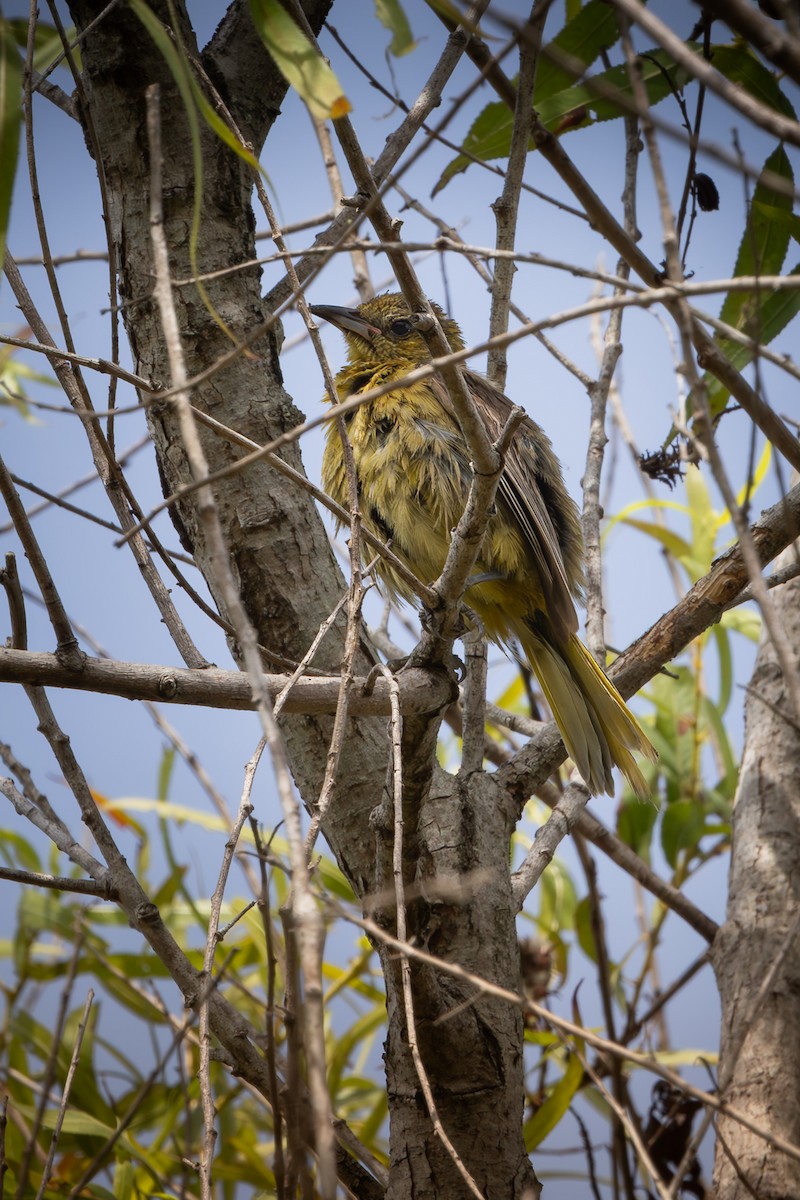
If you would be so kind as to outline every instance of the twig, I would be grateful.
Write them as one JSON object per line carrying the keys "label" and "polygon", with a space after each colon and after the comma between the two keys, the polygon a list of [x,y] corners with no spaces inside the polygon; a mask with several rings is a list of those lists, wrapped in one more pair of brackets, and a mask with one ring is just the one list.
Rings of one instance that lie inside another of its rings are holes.
{"label": "twig", "polygon": [[[446,47],[405,118],[387,140],[372,169],[372,175],[378,187],[382,186],[430,113],[439,104],[445,86],[455,70],[464,52],[465,42],[463,31],[459,29],[448,41]],[[335,219],[330,227],[318,240],[329,246],[346,244],[352,234],[353,216],[351,210],[346,210]],[[285,302],[292,287],[287,279],[273,289],[265,299],[266,306],[273,311]],[[310,261],[301,261],[297,266],[297,275],[301,283],[308,283],[315,272],[314,264]]]}
{"label": "twig", "polygon": [[512,892],[519,911],[523,907],[524,901],[537,884],[546,867],[550,864],[561,841],[575,830],[590,798],[589,792],[576,773],[565,788],[551,804],[552,810],[546,822],[536,830],[533,844],[528,851],[522,864],[512,875]]}
{"label": "twig", "polygon": [[[74,944],[61,994],[57,1013],[53,1025],[49,1052],[43,1070],[38,1101],[17,1174],[16,1200],[23,1200],[27,1189],[31,1161],[42,1127],[55,1076],[73,989],[84,941],[83,933],[79,932]],[[54,1133],[37,1197],[41,1197],[48,1180],[57,1139]],[[62,1094],[62,1105],[67,1102]],[[81,1032],[78,1040],[82,1040]]]}
{"label": "twig", "polygon": [[710,960],[708,951],[704,951],[668,987],[660,991],[648,1010],[634,1021],[630,1019],[620,1039],[622,1043],[627,1044],[637,1036],[647,1023],[660,1013],[669,1002]]}
{"label": "twig", "polygon": [[[46,1161],[43,1168],[40,1186],[37,1192],[36,1200],[42,1200],[49,1181],[64,1119],[66,1115],[70,1092],[79,1061],[83,1041],[88,1025],[89,1017],[94,998],[94,991],[90,988],[88,992],[82,1016],[77,1029],[71,1058],[64,1085]],[[57,1054],[60,1045],[60,1038],[55,1030],[63,1029],[63,1024],[55,1026],[53,1041],[54,1050]],[[76,944],[74,966],[77,967],[77,959],[81,944],[80,939]],[[46,1091],[42,1097],[46,1099]],[[74,969],[71,975],[74,979]]]}
{"label": "twig", "polygon": [[28,887],[36,887],[87,896],[104,901],[115,901],[118,897],[113,890],[92,880],[76,879],[68,877],[47,875],[31,871],[8,867],[0,867],[0,879],[21,884]]}
{"label": "twig", "polygon": [[668,908],[680,916],[698,933],[711,943],[719,930],[717,924],[687,898],[685,894],[659,877],[639,856],[587,811],[579,811],[581,784],[571,781],[561,800],[542,789],[538,792],[552,808],[558,805],[559,819],[553,826],[549,820],[543,828],[546,832],[540,845],[540,831],[523,864],[512,876],[512,893],[520,910],[530,891],[551,859],[559,842],[574,828],[655,896]]}
{"label": "twig", "polygon": [[251,815],[250,825],[258,857],[261,885],[258,903],[259,914],[262,922],[267,960],[267,990],[265,1014],[266,1054],[268,1068],[273,1125],[274,1154],[273,1169],[276,1187],[276,1200],[286,1200],[285,1183],[285,1164],[283,1146],[283,1114],[278,1084],[276,1060],[276,1008],[275,1004],[276,958],[274,947],[269,892],[269,881],[266,858],[257,821]]}
{"label": "twig", "polygon": [[[69,350],[60,349],[54,345],[49,345],[0,333],[0,343],[28,351],[45,355],[48,359],[60,362],[65,362],[115,377],[130,384],[147,395],[157,395],[159,389],[149,381],[106,359],[81,355]],[[95,420],[103,414],[79,411],[77,415],[88,421]],[[18,265],[26,259],[16,260]]]}
{"label": "twig", "polygon": [[[177,611],[168,591],[156,570],[141,536],[137,534],[131,538],[132,553],[166,626],[187,666],[200,668],[208,664],[196,648]],[[132,513],[139,514],[139,507],[114,459],[107,442],[94,422],[84,421],[84,427],[98,475],[106,485],[106,493],[122,529],[131,530],[134,520]],[[6,251],[4,270],[23,314],[41,344],[54,344],[48,330],[34,304],[11,255]],[[91,412],[91,405],[79,370],[74,371],[63,361],[55,361],[54,371],[72,406],[79,412]],[[188,587],[167,554],[161,550],[159,538],[148,528],[148,537],[158,549],[166,566],[184,586]]]}
{"label": "twig", "polygon": [[[608,1039],[617,1043],[616,1023],[613,1006],[609,956],[601,903],[597,887],[596,867],[579,834],[574,841],[588,886],[590,921],[596,956],[597,972],[602,1007]],[[634,1181],[628,1154],[625,1130],[636,1124],[632,1119],[633,1110],[628,1096],[620,1060],[615,1057],[610,1062],[614,1102],[611,1106],[614,1117],[612,1121],[612,1134],[614,1159],[619,1168],[623,1186],[628,1200],[634,1200],[635,1194]]]}
{"label": "twig", "polygon": [[80,670],[82,654],[44,556],[41,551],[24,508],[4,462],[0,459],[0,491],[36,579],[57,640],[56,657],[72,670]]}
{"label": "twig", "polygon": [[263,681],[261,662],[254,630],[246,612],[234,578],[222,527],[211,488],[207,482],[208,465],[189,402],[186,372],[176,315],[172,299],[168,255],[162,217],[160,124],[157,86],[147,90],[148,137],[150,141],[151,177],[151,229],[156,274],[155,291],[165,337],[173,383],[176,388],[175,405],[179,426],[192,477],[200,484],[197,494],[198,514],[208,545],[216,586],[235,631],[239,649],[256,702],[258,714],[271,752],[283,811],[292,868],[291,908],[296,926],[305,987],[306,1050],[311,1104],[315,1119],[319,1165],[318,1184],[323,1200],[333,1200],[336,1188],[335,1147],[331,1124],[332,1117],[325,1077],[325,1057],[320,960],[324,937],[321,916],[310,891],[306,861],[303,847],[299,806],[293,791],[286,749],[273,715],[269,696]]}
{"label": "twig", "polygon": [[[206,996],[198,1009],[198,1034],[200,1053],[198,1075],[200,1086],[203,1121],[203,1140],[199,1168],[202,1200],[211,1200],[212,1190],[212,1170],[215,1144],[217,1136],[215,1125],[216,1112],[212,1092],[210,1075],[211,1063],[211,1042],[208,1001]],[[221,938],[219,923],[225,888],[242,828],[254,809],[249,798],[250,787],[248,781],[245,786],[236,821],[226,842],[217,881],[211,900],[203,968],[203,976],[210,982],[213,978],[214,959],[217,945]]]}
{"label": "twig", "polygon": [[[404,828],[403,815],[403,778],[402,723],[395,680],[387,668],[383,667],[384,676],[391,687],[392,702],[391,739],[391,784],[393,808],[393,830],[392,869],[395,893],[397,940],[401,944],[406,942],[407,934],[403,841]],[[403,955],[400,962],[402,990],[407,1040],[420,1086],[435,1134],[441,1141],[471,1194],[480,1200],[483,1196],[442,1125],[427,1073],[419,1049],[414,1011],[414,1003],[411,968],[408,956]]]}
{"label": "twig", "polygon": [[652,1160],[635,1122],[630,1117],[624,1105],[606,1087],[583,1053],[577,1047],[573,1047],[573,1051],[581,1061],[587,1074],[616,1117],[620,1128],[625,1130],[630,1138],[636,1151],[649,1173],[661,1200],[670,1200],[660,1174]]}
{"label": "twig", "polygon": [[641,1053],[611,1042],[590,1030],[554,1013],[538,1003],[474,975],[458,964],[437,957],[408,942],[403,943],[370,918],[360,918],[340,906],[333,906],[341,917],[363,929],[372,937],[394,949],[400,954],[424,963],[472,985],[480,992],[505,1000],[566,1035],[581,1040],[606,1055],[615,1055],[662,1078],[686,1094],[737,1122],[764,1140],[766,1144],[782,1151],[794,1160],[800,1162],[800,1146],[775,1135],[768,1129],[751,1120],[747,1114],[727,1104],[717,1095],[698,1088],[650,1055]]}
{"label": "twig", "polygon": [[800,129],[796,120],[787,117],[763,103],[750,93],[730,81],[706,61],[687,47],[684,41],[653,13],[647,10],[640,0],[615,0],[616,7],[643,29],[684,68],[696,79],[760,128],[795,146],[800,146]]}
{"label": "twig", "polygon": [[[550,6],[549,0],[534,0],[530,14],[518,32],[520,60],[510,147],[502,194],[492,205],[496,220],[496,241],[499,250],[514,251],[522,182],[529,149],[533,109],[533,95],[544,23]],[[510,299],[515,269],[513,259],[503,256],[494,260],[494,276],[489,329],[492,337],[507,331]],[[488,378],[501,391],[505,390],[507,363],[504,348],[498,347],[490,352],[487,367]]]}

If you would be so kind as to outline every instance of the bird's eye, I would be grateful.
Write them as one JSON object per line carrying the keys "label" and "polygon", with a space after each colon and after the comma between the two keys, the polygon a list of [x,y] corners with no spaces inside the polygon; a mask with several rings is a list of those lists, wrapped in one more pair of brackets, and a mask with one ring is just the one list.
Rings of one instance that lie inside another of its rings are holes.
{"label": "bird's eye", "polygon": [[390,331],[395,337],[404,338],[410,335],[413,331],[413,327],[410,321],[406,319],[399,319],[392,322],[390,326]]}

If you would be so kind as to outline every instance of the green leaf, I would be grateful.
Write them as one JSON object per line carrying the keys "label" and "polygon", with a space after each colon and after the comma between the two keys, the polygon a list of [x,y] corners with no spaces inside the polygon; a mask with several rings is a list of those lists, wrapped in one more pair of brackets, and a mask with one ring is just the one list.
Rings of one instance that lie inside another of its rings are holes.
{"label": "green leaf", "polygon": [[[745,275],[778,274],[782,268],[788,247],[789,233],[785,222],[774,219],[775,213],[779,215],[792,212],[792,196],[773,189],[765,180],[765,173],[776,175],[791,185],[794,181],[791,163],[783,146],[779,144],[767,160],[754,190],[747,223],[738,251],[733,273],[736,277]],[[725,299],[720,314],[722,320],[739,328],[746,327],[741,315],[749,305],[752,293],[732,292]]]}
{"label": "green leaf", "polygon": [[703,474],[697,466],[689,465],[686,470],[685,485],[692,531],[691,559],[694,565],[693,577],[695,580],[708,571],[714,557],[714,546],[717,529],[717,517],[712,505],[710,493]]}
{"label": "green leaf", "polygon": [[[558,93],[538,107],[540,119],[551,130],[568,132],[587,125],[624,116],[633,102],[632,86],[627,65],[612,68]],[[688,72],[665,51],[655,48],[641,56],[641,77],[646,90],[650,106],[654,106],[684,86],[690,79]],[[598,95],[598,83],[604,93],[611,91],[611,95]]]}
{"label": "green leaf", "polygon": [[738,85],[763,104],[791,119],[796,120],[796,113],[788,98],[779,86],[777,78],[748,47],[740,42],[731,44],[713,46],[712,57],[713,66],[730,81]]}
{"label": "green leaf", "polygon": [[0,17],[0,267],[4,259],[6,242],[18,153],[21,116],[21,62],[15,39],[7,21]]}
{"label": "green leaf", "polygon": [[413,50],[417,44],[413,36],[409,22],[399,0],[375,0],[375,9],[378,20],[392,33],[392,40],[388,51],[397,58]]}
{"label": "green leaf", "polygon": [[678,800],[668,806],[664,812],[661,829],[662,850],[669,865],[674,871],[678,864],[678,856],[681,851],[695,848],[704,832],[705,824],[705,816],[702,806],[695,801]]}
{"label": "green leaf", "polygon": [[598,955],[591,915],[591,898],[587,895],[577,905],[575,911],[575,929],[578,942],[584,953],[594,962],[598,962]]}
{"label": "green leaf", "polygon": [[[711,789],[706,802],[706,814],[720,813],[727,818],[730,814],[730,809],[738,779],[738,761],[734,752],[723,718],[723,711],[708,697],[702,697],[702,712],[705,726],[709,730],[720,772],[720,780],[716,789]],[[703,836],[712,832],[712,828],[705,824],[703,831]]]}
{"label": "green leaf", "polygon": [[157,795],[158,799],[166,802],[168,798],[170,783],[173,771],[176,756],[174,747],[166,747],[163,753],[159,767],[157,783]]}
{"label": "green leaf", "polygon": [[[576,84],[562,88],[549,95],[543,95],[537,88],[534,99],[534,106],[542,123],[551,131],[562,135],[595,123],[624,116],[632,102],[632,87],[627,66],[617,66]],[[464,171],[474,160],[485,161],[505,157],[509,154],[513,116],[505,104],[498,102],[487,106],[473,124],[462,146],[462,152],[447,165],[432,193],[440,191],[456,174]],[[651,107],[688,83],[689,73],[663,50],[654,49],[641,59],[641,74]],[[613,95],[598,95],[597,83],[605,93],[610,91]]]}
{"label": "green leaf", "polygon": [[[610,49],[619,40],[619,24],[614,10],[603,0],[589,0],[543,50],[537,69],[534,104],[536,108],[547,98],[564,89],[572,86],[577,75],[597,60],[603,51]],[[567,58],[573,61],[568,65],[564,65]]]}
{"label": "green leaf", "polygon": [[646,862],[650,863],[650,848],[653,830],[658,816],[658,809],[652,804],[642,802],[635,798],[629,798],[618,807],[616,826],[618,836]]}
{"label": "green leaf", "polygon": [[690,543],[670,529],[651,522],[646,522],[626,517],[621,522],[644,533],[661,543],[661,545],[679,561],[683,563],[690,562],[692,557]]}
{"label": "green leaf", "polygon": [[132,1164],[128,1161],[118,1161],[115,1166],[113,1188],[115,1200],[134,1200],[134,1174]]}
{"label": "green leaf", "polygon": [[[33,66],[37,71],[46,72],[57,56],[61,54],[63,48],[61,38],[57,29],[48,23],[38,20],[35,27],[34,40]],[[27,17],[9,19],[8,24],[18,45],[24,54],[27,53],[29,22]],[[74,27],[70,27],[64,32],[69,43],[74,42],[75,32]],[[78,66],[81,62],[79,47],[73,46],[71,52]]]}
{"label": "green leaf", "polygon": [[759,613],[754,608],[742,606],[729,610],[722,614],[719,623],[721,627],[735,631],[756,644],[760,640],[762,624]]}
{"label": "green leaf", "polygon": [[719,665],[720,682],[718,708],[723,714],[727,709],[732,694],[733,678],[732,656],[729,636],[720,623],[711,627],[711,631],[717,646]]}
{"label": "green leaf", "polygon": [[276,65],[290,85],[296,90],[308,107],[313,117],[319,120],[335,119],[343,116],[351,110],[351,106],[330,66],[283,7],[278,0],[249,0],[254,25]]}
{"label": "green leaf", "polygon": [[30,871],[41,873],[43,868],[41,861],[34,847],[18,833],[9,829],[0,829],[0,856],[8,866],[17,867]]}
{"label": "green leaf", "polygon": [[[765,345],[773,341],[788,325],[800,311],[800,288],[787,289],[765,289],[757,293],[749,292],[730,293],[729,298],[736,294],[744,301],[740,315],[741,319],[731,323],[749,333]],[[753,359],[753,349],[720,335],[716,339],[728,359],[737,370],[742,371]],[[728,400],[729,392],[714,377],[707,374],[705,378],[712,414],[722,412]],[[793,277],[800,277],[800,262],[792,270],[784,273]],[[774,228],[780,222],[773,222]],[[748,324],[752,324],[752,329],[747,328]]]}
{"label": "green leaf", "polygon": [[562,931],[572,929],[577,899],[574,884],[565,866],[559,859],[555,858],[549,863],[540,880],[537,890],[539,901],[539,912],[536,921],[539,932],[552,940],[560,936]]}
{"label": "green leaf", "polygon": [[[793,186],[794,178],[790,160],[780,144],[767,159],[755,189],[733,271],[733,277],[781,274],[791,235],[790,227],[785,217],[792,212],[792,195],[776,191],[764,179],[768,171]],[[720,314],[721,320],[765,344],[771,342],[800,310],[800,290],[753,289],[745,291],[731,291],[724,300]],[[753,359],[752,349],[718,335],[715,341],[739,371]],[[707,373],[705,379],[712,415],[722,412],[727,402],[730,392]],[[800,263],[790,274],[800,274]]]}
{"label": "green leaf", "polygon": [[[603,50],[614,44],[619,35],[618,24],[612,8],[602,0],[589,0],[588,4],[579,8],[559,33],[544,49],[538,65],[534,96],[534,108],[538,111],[543,102],[562,90],[571,88],[574,78],[595,61]],[[513,125],[513,114],[503,102],[495,102],[488,105],[473,123],[463,147],[464,154],[451,162],[436,185],[434,193],[442,188],[456,174],[466,169],[473,155],[483,161],[508,156]],[[564,54],[573,60],[577,71],[571,72],[562,65]]]}
{"label": "green leaf", "polygon": [[569,1108],[571,1103],[583,1080],[584,1072],[581,1060],[575,1055],[570,1055],[564,1074],[541,1105],[530,1119],[525,1122],[524,1133],[526,1151],[530,1153],[538,1146],[559,1123]]}

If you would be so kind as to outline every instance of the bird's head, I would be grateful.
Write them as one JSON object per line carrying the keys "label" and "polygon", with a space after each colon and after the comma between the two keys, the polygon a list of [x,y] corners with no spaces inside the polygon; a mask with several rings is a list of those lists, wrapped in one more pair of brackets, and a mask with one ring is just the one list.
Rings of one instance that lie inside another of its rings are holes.
{"label": "bird's head", "polygon": [[[388,293],[371,299],[352,309],[337,306],[323,305],[311,306],[311,313],[330,322],[342,331],[345,337],[349,362],[353,365],[379,365],[400,361],[420,366],[431,358],[427,344],[419,331],[407,302],[400,293]],[[464,339],[458,326],[435,302],[430,303],[453,351],[464,348]]]}

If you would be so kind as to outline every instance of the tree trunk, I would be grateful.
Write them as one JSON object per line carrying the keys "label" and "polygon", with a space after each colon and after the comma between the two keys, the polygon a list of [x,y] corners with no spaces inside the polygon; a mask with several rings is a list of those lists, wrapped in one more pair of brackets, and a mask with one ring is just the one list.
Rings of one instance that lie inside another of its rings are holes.
{"label": "tree trunk", "polygon": [[[774,1135],[800,1146],[800,1105],[797,1098],[800,1075],[800,787],[800,732],[774,647],[768,636],[763,636],[746,704],[746,740],[734,815],[727,918],[713,946],[713,957],[722,1003],[720,1091],[724,1099]],[[783,1200],[800,1195],[800,1164],[730,1118],[719,1118],[714,1195],[719,1200]],[[795,579],[773,592],[775,610],[789,649],[795,673],[800,670],[800,580]]]}
{"label": "tree trunk", "polygon": [[[117,256],[126,325],[138,374],[167,383],[170,375],[158,314],[151,298],[153,282],[149,221],[149,177],[144,100],[146,87],[158,82],[161,92],[165,225],[173,279],[191,277],[189,238],[195,184],[189,130],[177,88],[164,59],[133,12],[121,5],[112,8],[82,41],[87,136],[107,182],[111,239]],[[484,775],[459,781],[435,768],[436,717],[407,721],[406,884],[418,887],[409,907],[409,934],[424,948],[508,988],[517,989],[519,969],[507,847],[517,810]],[[445,1129],[486,1197],[507,1200],[536,1194],[536,1182],[522,1142],[522,1027],[519,1013],[431,969],[414,966],[412,980],[421,1051]],[[299,659],[345,589],[314,505],[306,494],[262,463],[213,486],[242,597],[261,644],[288,658]],[[392,900],[383,898],[391,881],[392,810],[385,789],[389,755],[385,720],[351,719],[339,781],[323,831],[342,868],[371,913],[380,895],[378,918],[393,931]],[[386,1049],[391,1121],[390,1196],[456,1200],[470,1193],[432,1127],[408,1048],[399,965],[393,952],[381,949],[386,981],[389,1030]],[[246,4],[234,3],[209,47],[200,55],[183,4],[175,3],[182,44],[202,63],[257,154],[286,89],[249,23]],[[303,419],[282,388],[277,329],[252,347],[258,357],[240,355],[192,392],[194,405],[262,445]],[[206,273],[256,258],[249,168],[202,125],[203,213],[197,268]],[[192,285],[173,289],[188,371],[196,376],[232,348],[230,342]],[[307,807],[314,807],[325,771],[331,721],[293,715],[282,722],[295,781]],[[213,307],[240,338],[266,318],[255,266],[207,283]],[[147,415],[165,488],[170,493],[191,479],[174,417],[168,405],[152,405]],[[211,580],[208,556],[191,497],[179,505],[179,519],[201,572]],[[313,664],[338,673],[345,638],[342,619],[327,637]],[[227,466],[239,456],[229,443],[201,430],[211,471]],[[70,0],[71,15],[81,31],[106,7],[95,0]],[[307,2],[303,7],[317,29],[329,5]],[[355,669],[366,673],[374,659],[365,644]],[[151,0],[151,11],[169,25],[168,5]],[[301,469],[296,442],[282,453]]]}

